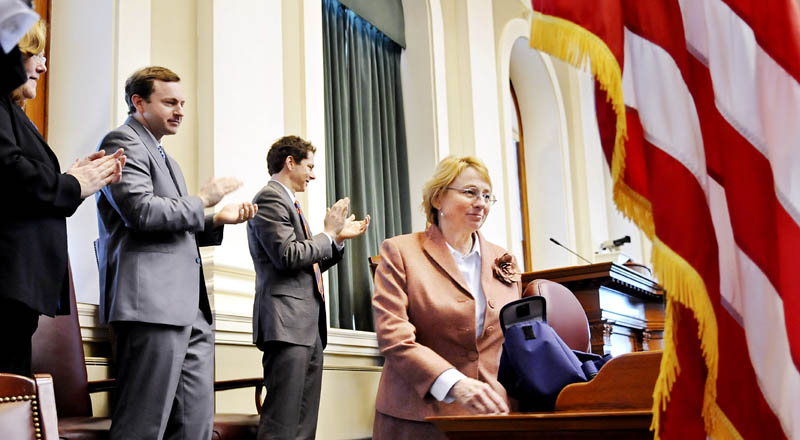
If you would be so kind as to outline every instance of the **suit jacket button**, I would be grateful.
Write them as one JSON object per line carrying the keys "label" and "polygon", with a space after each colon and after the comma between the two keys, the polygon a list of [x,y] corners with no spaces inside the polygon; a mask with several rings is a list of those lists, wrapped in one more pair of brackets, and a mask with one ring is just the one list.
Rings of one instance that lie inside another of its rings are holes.
{"label": "suit jacket button", "polygon": [[195,260],[195,261],[197,264],[201,264],[202,262],[202,261],[200,257],[197,257]]}

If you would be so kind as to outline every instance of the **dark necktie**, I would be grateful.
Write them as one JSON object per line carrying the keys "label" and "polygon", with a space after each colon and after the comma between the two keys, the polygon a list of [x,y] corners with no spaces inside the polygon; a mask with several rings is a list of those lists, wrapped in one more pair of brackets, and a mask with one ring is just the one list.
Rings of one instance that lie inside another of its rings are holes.
{"label": "dark necktie", "polygon": [[[321,296],[323,302],[325,301],[324,288],[321,272],[319,264],[315,262],[313,264],[313,268],[318,290]],[[311,238],[310,231],[306,220],[303,214],[299,203],[295,200],[294,204],[297,212],[300,218],[307,238]]]}
{"label": "dark necktie", "polygon": [[178,184],[176,177],[168,159],[161,145],[158,145],[157,148],[161,156],[164,160],[173,182],[178,193],[181,197],[183,195]]}

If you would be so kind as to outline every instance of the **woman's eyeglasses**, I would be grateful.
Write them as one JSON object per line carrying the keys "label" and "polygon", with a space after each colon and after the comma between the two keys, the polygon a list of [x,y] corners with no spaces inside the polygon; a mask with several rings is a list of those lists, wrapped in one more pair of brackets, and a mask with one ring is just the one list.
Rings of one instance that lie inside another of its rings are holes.
{"label": "woman's eyeglasses", "polygon": [[444,189],[456,191],[460,193],[468,198],[472,200],[476,200],[480,199],[484,201],[487,205],[492,206],[497,202],[497,198],[491,193],[482,193],[476,188],[461,188],[447,187]]}
{"label": "woman's eyeglasses", "polygon": [[47,60],[45,56],[44,55],[40,53],[40,54],[31,55],[30,59],[31,57],[34,61],[38,66],[38,64],[45,65]]}

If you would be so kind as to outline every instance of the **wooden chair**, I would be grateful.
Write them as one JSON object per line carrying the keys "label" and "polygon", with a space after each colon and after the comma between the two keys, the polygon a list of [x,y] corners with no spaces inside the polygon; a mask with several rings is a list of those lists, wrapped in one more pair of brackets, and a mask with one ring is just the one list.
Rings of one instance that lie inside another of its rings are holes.
{"label": "wooden chair", "polygon": [[546,313],[548,323],[568,346],[572,349],[587,352],[591,352],[590,337],[590,329],[588,319],[582,305],[571,291],[562,285],[548,280],[536,279],[529,283],[525,289],[523,296],[543,296],[546,301]]}
{"label": "wooden chair", "polygon": [[376,270],[381,261],[381,257],[380,255],[376,255],[374,256],[370,256],[368,260],[369,260],[369,265],[372,277],[374,278]]}
{"label": "wooden chair", "polygon": [[34,379],[19,375],[0,373],[0,438],[4,439],[27,440],[58,440],[58,430],[52,378],[48,375],[36,375]]}
{"label": "wooden chair", "polygon": [[[74,290],[70,279],[70,305],[71,314],[52,318],[44,316],[39,320],[39,327],[33,337],[33,371],[39,373],[47,373],[52,375],[55,389],[55,403],[58,410],[58,427],[61,438],[86,440],[97,439],[107,439],[111,421],[109,417],[93,417],[90,397],[90,393],[113,391],[115,384],[115,380],[88,381],[85,359],[77,312]],[[255,439],[259,421],[259,415],[243,414],[215,414],[213,439],[218,440]],[[252,387],[256,388],[255,398],[257,412],[260,412],[262,377],[215,382],[215,391]]]}

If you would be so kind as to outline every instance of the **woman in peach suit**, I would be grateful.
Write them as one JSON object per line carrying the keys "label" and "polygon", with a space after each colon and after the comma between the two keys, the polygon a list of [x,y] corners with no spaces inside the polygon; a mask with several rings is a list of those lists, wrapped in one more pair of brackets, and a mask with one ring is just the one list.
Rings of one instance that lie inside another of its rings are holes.
{"label": "woman in peach suit", "polygon": [[503,337],[499,321],[499,311],[503,305],[520,297],[519,273],[513,257],[502,248],[487,241],[479,231],[496,199],[492,193],[492,185],[485,165],[475,157],[449,157],[441,161],[423,191],[423,205],[429,225],[426,231],[395,237],[385,241],[380,249],[381,262],[376,272],[373,305],[378,343],[385,360],[377,396],[373,439],[426,439],[445,438],[444,434],[423,419],[427,416],[465,414],[503,414],[509,411],[507,395],[497,376]]}

